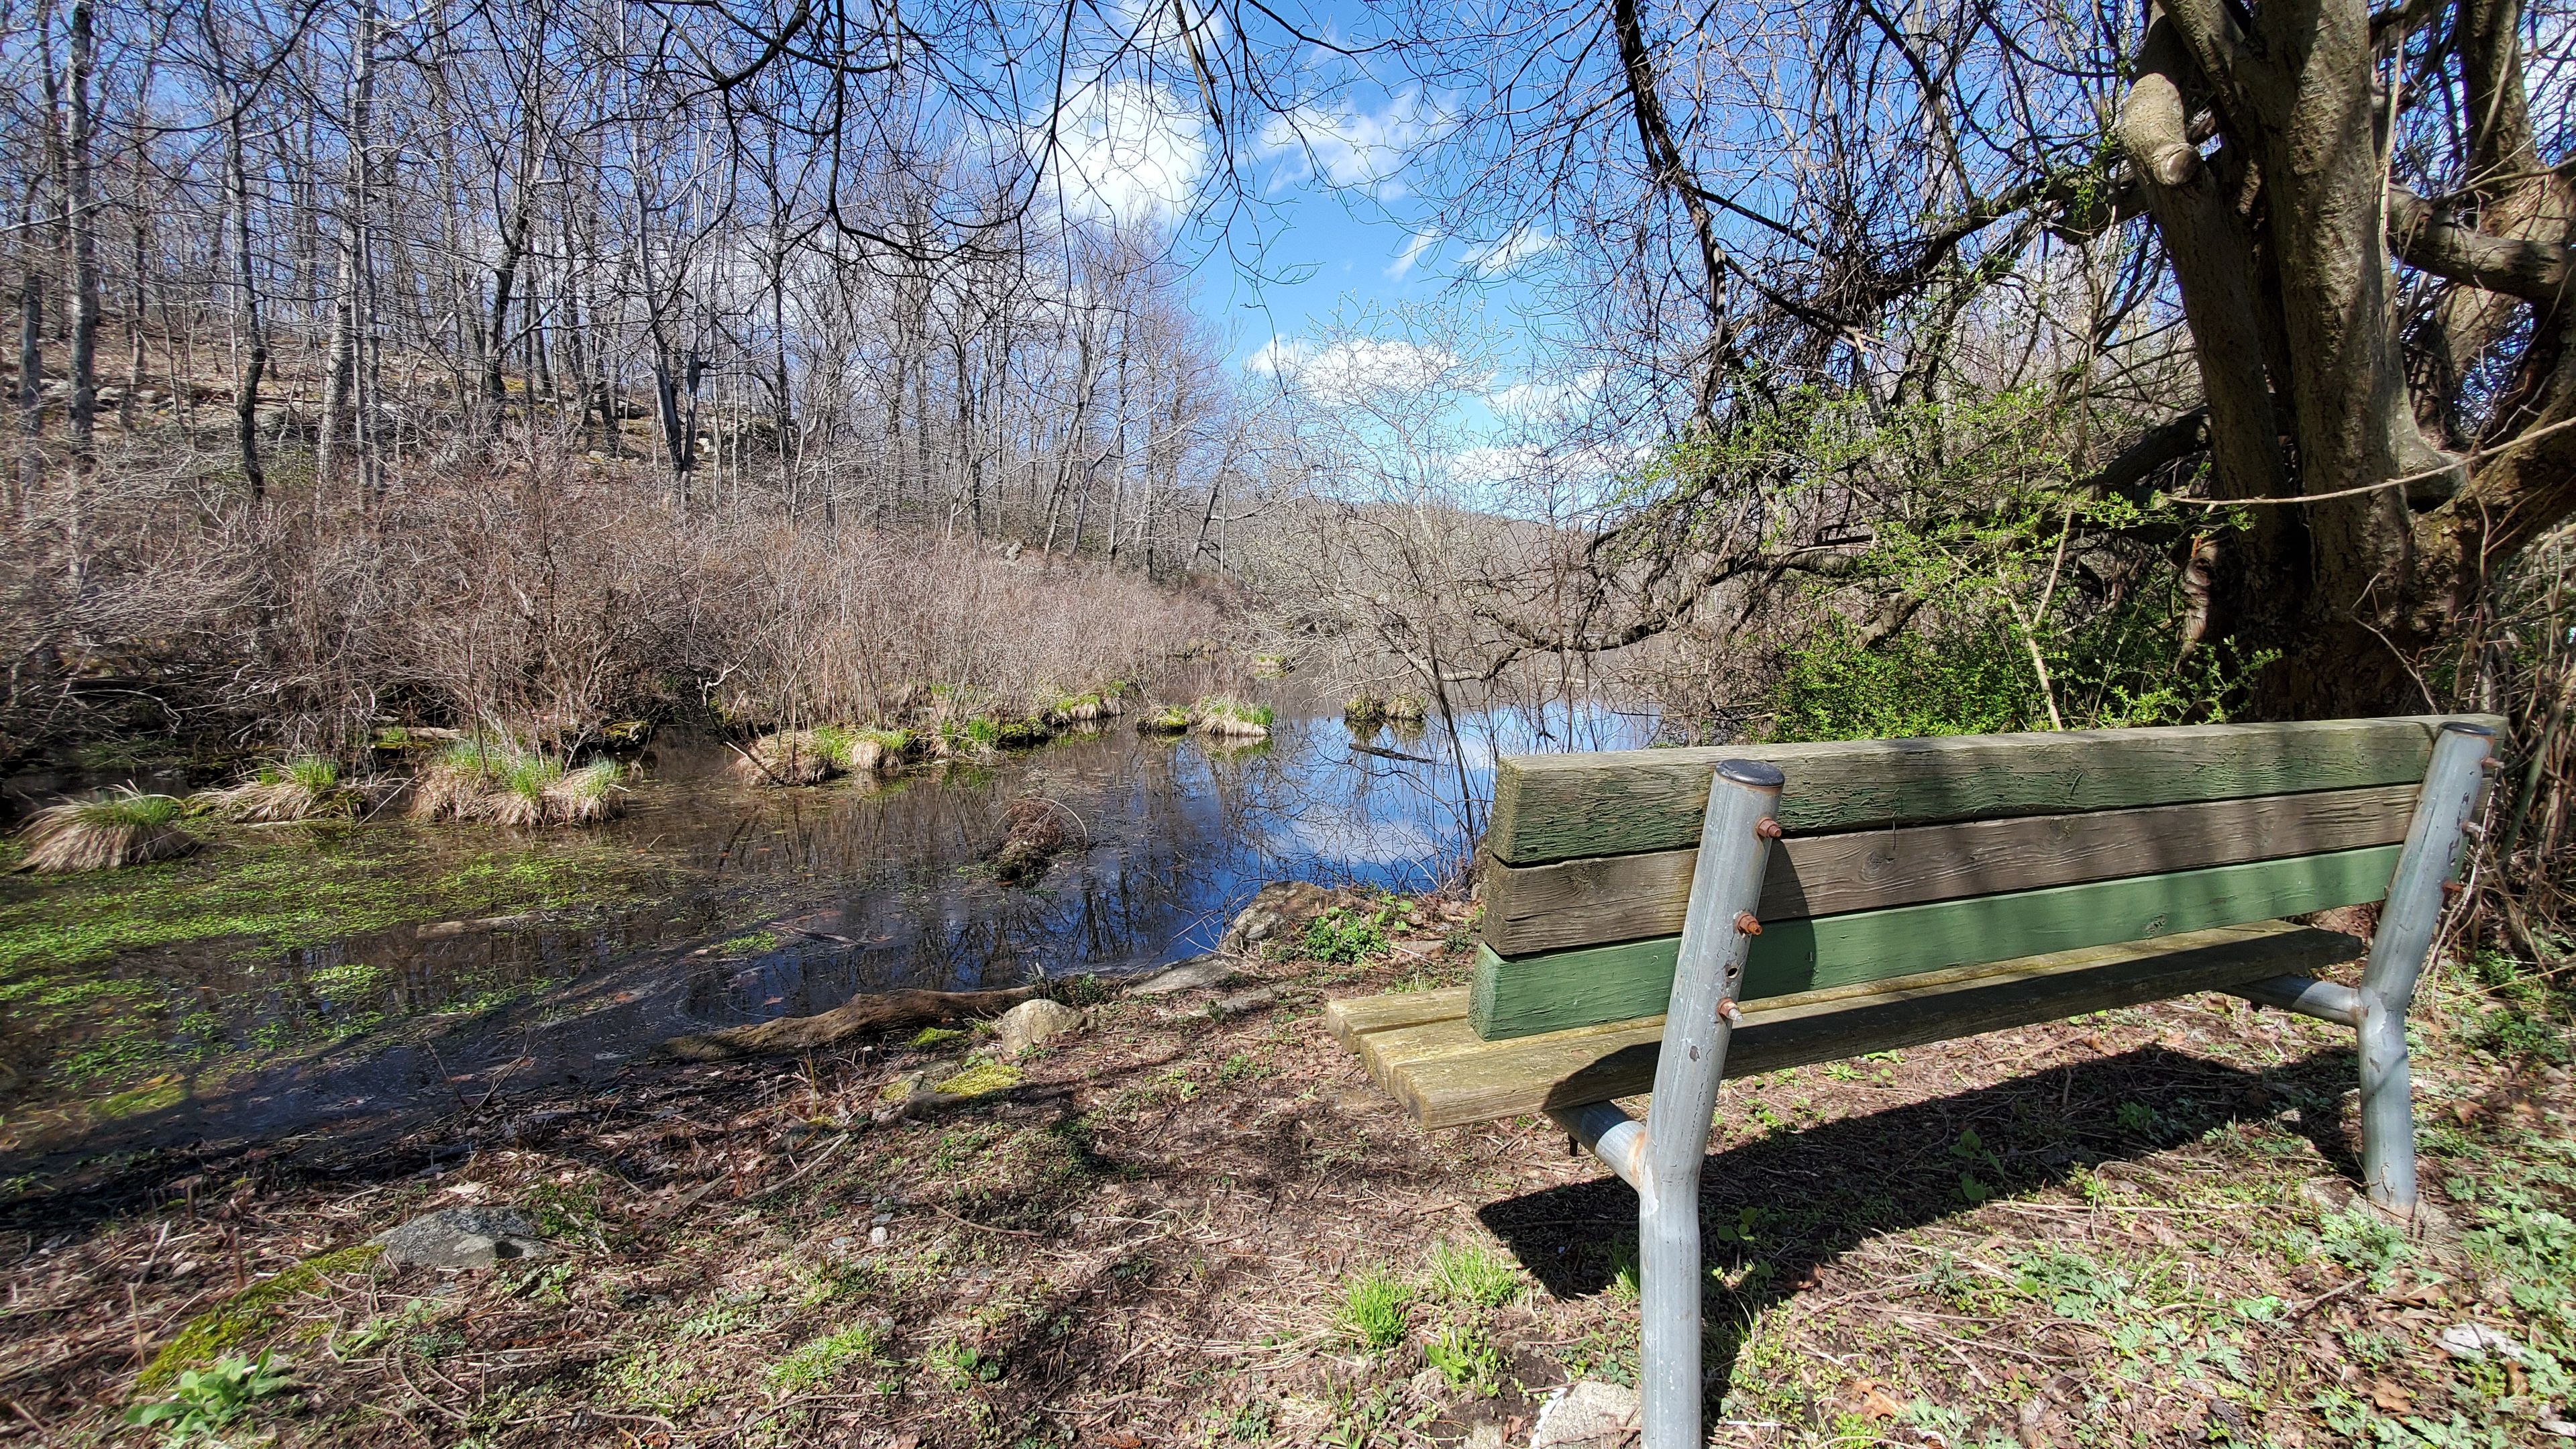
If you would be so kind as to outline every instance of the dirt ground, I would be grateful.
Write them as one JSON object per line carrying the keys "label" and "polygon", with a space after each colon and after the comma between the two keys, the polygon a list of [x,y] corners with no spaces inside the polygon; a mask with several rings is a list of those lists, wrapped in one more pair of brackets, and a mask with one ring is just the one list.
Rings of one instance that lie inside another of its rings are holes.
{"label": "dirt ground", "polygon": [[[1326,997],[1463,983],[1473,958],[1465,902],[1394,903],[1384,934],[1273,944],[1230,988],[1096,1003],[1084,1028],[1009,1063],[973,1032],[742,1064],[636,1064],[604,1084],[489,1100],[394,1143],[283,1143],[220,1160],[163,1154],[33,1186],[1,1211],[0,1442],[149,1443],[164,1431],[123,1425],[138,1405],[189,1406],[230,1442],[288,1445],[1064,1445],[1525,1443],[1542,1400],[1577,1377],[1626,1382],[1635,1372],[1634,1198],[1537,1118],[1425,1136],[1377,1093],[1321,1026]],[[2564,997],[2478,986],[2464,966],[2439,976],[2420,1012],[2417,1086],[2428,1192],[2444,1221],[2414,1239],[2332,1201],[2357,1172],[2349,1033],[2210,996],[1728,1083],[1703,1185],[1713,1443],[2562,1444],[2576,1356],[2576,1137]],[[479,1273],[386,1268],[361,1244],[414,1214],[459,1205],[515,1206],[544,1234],[546,1254]],[[894,1113],[915,1083],[960,1077],[984,1096]],[[223,1375],[266,1348],[273,1382]]]}

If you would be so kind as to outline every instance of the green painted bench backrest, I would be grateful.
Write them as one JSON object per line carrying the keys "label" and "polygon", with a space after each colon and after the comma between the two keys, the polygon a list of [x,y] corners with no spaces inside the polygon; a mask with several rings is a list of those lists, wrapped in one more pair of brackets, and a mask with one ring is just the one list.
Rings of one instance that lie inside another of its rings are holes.
{"label": "green painted bench backrest", "polygon": [[1788,777],[1777,815],[1786,833],[1770,862],[1743,994],[1747,1000],[2293,915],[2381,899],[2387,887],[2437,729],[2455,717],[2497,727],[2489,716],[2424,717],[1526,756],[1502,760],[1486,839],[1483,942],[1469,1013],[1476,1034],[1490,1040],[1659,1014],[1666,1007],[1712,769],[1724,757],[1769,761]]}

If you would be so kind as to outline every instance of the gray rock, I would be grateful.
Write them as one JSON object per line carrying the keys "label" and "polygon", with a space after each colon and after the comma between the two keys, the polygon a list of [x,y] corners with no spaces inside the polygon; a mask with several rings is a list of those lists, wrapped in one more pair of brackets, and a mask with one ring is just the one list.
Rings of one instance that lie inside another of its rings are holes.
{"label": "gray rock", "polygon": [[1531,1449],[1565,1446],[1569,1449],[1613,1449],[1634,1443],[1639,1432],[1639,1399],[1634,1389],[1589,1380],[1574,1383],[1543,1405],[1532,1434]]}
{"label": "gray rock", "polygon": [[535,1227],[513,1208],[460,1207],[444,1209],[412,1218],[369,1239],[383,1250],[383,1262],[398,1266],[418,1266],[442,1269],[480,1269],[547,1256],[549,1251],[539,1239]]}
{"label": "gray rock", "polygon": [[1003,1051],[1018,1053],[1077,1030],[1084,1024],[1084,1013],[1058,1002],[1041,998],[1021,1003],[1002,1015],[995,1023],[996,1036]]}
{"label": "gray rock", "polygon": [[1273,985],[1253,988],[1219,997],[1210,1002],[1208,1008],[1211,1014],[1220,1017],[1235,1015],[1269,1006],[1277,1002],[1283,994],[1283,987]]}
{"label": "gray rock", "polygon": [[1266,884],[1243,911],[1239,912],[1220,939],[1219,951],[1234,954],[1304,923],[1332,905],[1335,893],[1305,880]]}
{"label": "gray rock", "polygon": [[1212,954],[1206,954],[1181,961],[1143,978],[1128,988],[1133,994],[1156,995],[1221,986],[1234,979],[1236,972],[1231,964]]}

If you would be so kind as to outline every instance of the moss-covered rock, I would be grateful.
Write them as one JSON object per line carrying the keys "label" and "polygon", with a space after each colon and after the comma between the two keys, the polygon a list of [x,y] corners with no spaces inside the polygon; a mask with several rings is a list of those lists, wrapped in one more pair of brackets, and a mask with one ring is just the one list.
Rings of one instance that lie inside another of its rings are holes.
{"label": "moss-covered rock", "polygon": [[201,1367],[278,1330],[291,1300],[318,1287],[328,1275],[369,1269],[383,1250],[374,1244],[361,1244],[312,1257],[244,1290],[189,1321],[136,1378],[137,1395],[156,1393],[170,1385],[182,1371]]}

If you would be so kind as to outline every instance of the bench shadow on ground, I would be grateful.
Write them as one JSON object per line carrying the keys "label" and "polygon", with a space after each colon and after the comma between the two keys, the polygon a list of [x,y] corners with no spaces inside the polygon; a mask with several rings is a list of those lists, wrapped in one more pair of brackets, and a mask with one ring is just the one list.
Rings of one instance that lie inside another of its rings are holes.
{"label": "bench shadow on ground", "polygon": [[[2352,1050],[2330,1049],[2257,1073],[2155,1045],[1948,1095],[1789,1130],[1714,1152],[1703,1165],[1700,1199],[1712,1402],[1731,1378],[1736,1343],[1755,1314],[1800,1290],[1816,1272],[1872,1237],[1923,1226],[1972,1210],[1971,1194],[1998,1196],[2069,1183],[2082,1173],[2167,1150],[2232,1122],[2273,1122],[2297,1135],[2336,1173],[2357,1181],[2360,1163],[2342,1127],[2341,1100],[2357,1083]],[[1566,1298],[1603,1292],[1635,1264],[1636,1195],[1605,1170],[1595,1179],[1491,1203],[1477,1214],[1551,1293]],[[1849,1100],[1867,1088],[1831,1081],[1811,1067],[1801,1079]],[[1747,1110],[1740,1084],[1730,1083],[1720,1115]]]}

